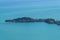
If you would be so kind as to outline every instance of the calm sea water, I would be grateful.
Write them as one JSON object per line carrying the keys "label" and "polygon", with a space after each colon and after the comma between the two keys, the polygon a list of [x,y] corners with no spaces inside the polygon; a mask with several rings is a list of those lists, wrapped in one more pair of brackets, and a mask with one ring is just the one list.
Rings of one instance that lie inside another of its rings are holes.
{"label": "calm sea water", "polygon": [[39,18],[53,18],[57,20],[60,20],[60,1],[39,1],[41,2],[35,1],[36,2],[28,1],[23,1],[25,2],[22,1],[20,2],[0,2],[0,40],[60,40],[60,26],[58,26],[54,24],[52,25],[53,24],[39,23],[5,23],[4,20],[9,19],[11,19],[21,17],[26,17]]}

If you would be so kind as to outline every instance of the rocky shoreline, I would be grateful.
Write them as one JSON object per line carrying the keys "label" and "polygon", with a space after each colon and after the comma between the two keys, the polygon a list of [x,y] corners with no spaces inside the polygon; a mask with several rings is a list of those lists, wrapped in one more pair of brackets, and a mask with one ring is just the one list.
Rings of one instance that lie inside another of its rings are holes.
{"label": "rocky shoreline", "polygon": [[5,20],[5,22],[16,22],[14,23],[23,22],[23,23],[30,22],[44,22],[50,24],[55,24],[60,25],[60,21],[56,21],[56,20],[51,18],[43,19],[36,19],[28,17],[20,17],[22,18],[18,18],[10,20]]}

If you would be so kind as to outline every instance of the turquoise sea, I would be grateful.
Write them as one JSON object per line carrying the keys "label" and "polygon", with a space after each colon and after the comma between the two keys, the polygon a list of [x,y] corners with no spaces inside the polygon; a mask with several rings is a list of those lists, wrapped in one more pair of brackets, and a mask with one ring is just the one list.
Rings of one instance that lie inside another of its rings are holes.
{"label": "turquoise sea", "polygon": [[47,1],[18,1],[20,2],[16,1],[14,1],[10,2],[12,1],[6,2],[7,1],[3,2],[0,2],[0,40],[60,40],[60,26],[53,24],[39,23],[8,23],[4,22],[4,20],[9,19],[11,19],[21,17],[26,17],[39,18],[53,18],[57,20],[60,20],[60,1],[58,0],[57,2],[56,0],[54,1],[55,0],[51,1],[53,0],[49,1],[45,0]]}

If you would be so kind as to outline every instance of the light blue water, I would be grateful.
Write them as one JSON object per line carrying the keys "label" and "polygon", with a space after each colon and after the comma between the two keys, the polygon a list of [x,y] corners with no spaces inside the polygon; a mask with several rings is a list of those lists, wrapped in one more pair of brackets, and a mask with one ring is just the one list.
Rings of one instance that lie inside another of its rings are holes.
{"label": "light blue water", "polygon": [[52,25],[53,24],[39,23],[5,23],[4,20],[9,19],[17,18],[18,17],[22,17],[27,16],[25,17],[39,18],[53,18],[57,20],[60,20],[60,1],[42,1],[38,2],[34,1],[36,2],[28,1],[23,1],[25,2],[21,1],[23,2],[0,2],[0,40],[60,40],[60,26],[58,26],[54,24]]}

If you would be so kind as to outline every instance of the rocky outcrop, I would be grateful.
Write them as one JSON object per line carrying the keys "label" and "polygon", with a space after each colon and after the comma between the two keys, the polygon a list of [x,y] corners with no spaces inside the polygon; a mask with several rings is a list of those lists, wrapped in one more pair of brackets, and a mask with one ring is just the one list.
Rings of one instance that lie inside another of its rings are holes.
{"label": "rocky outcrop", "polygon": [[46,19],[45,18],[45,22],[49,24],[55,24],[55,20],[50,18]]}
{"label": "rocky outcrop", "polygon": [[56,21],[56,20],[51,18],[43,19],[36,19],[28,17],[21,17],[23,18],[18,18],[10,20],[5,20],[5,22],[18,22],[16,23],[21,22],[26,22],[24,23],[29,22],[44,22],[50,24],[55,24],[60,25],[60,21]]}
{"label": "rocky outcrop", "polygon": [[56,21],[56,23],[54,24],[60,25],[60,21]]}
{"label": "rocky outcrop", "polygon": [[23,18],[18,18],[10,20],[5,20],[5,22],[35,22],[35,20],[29,17],[21,17]]}

